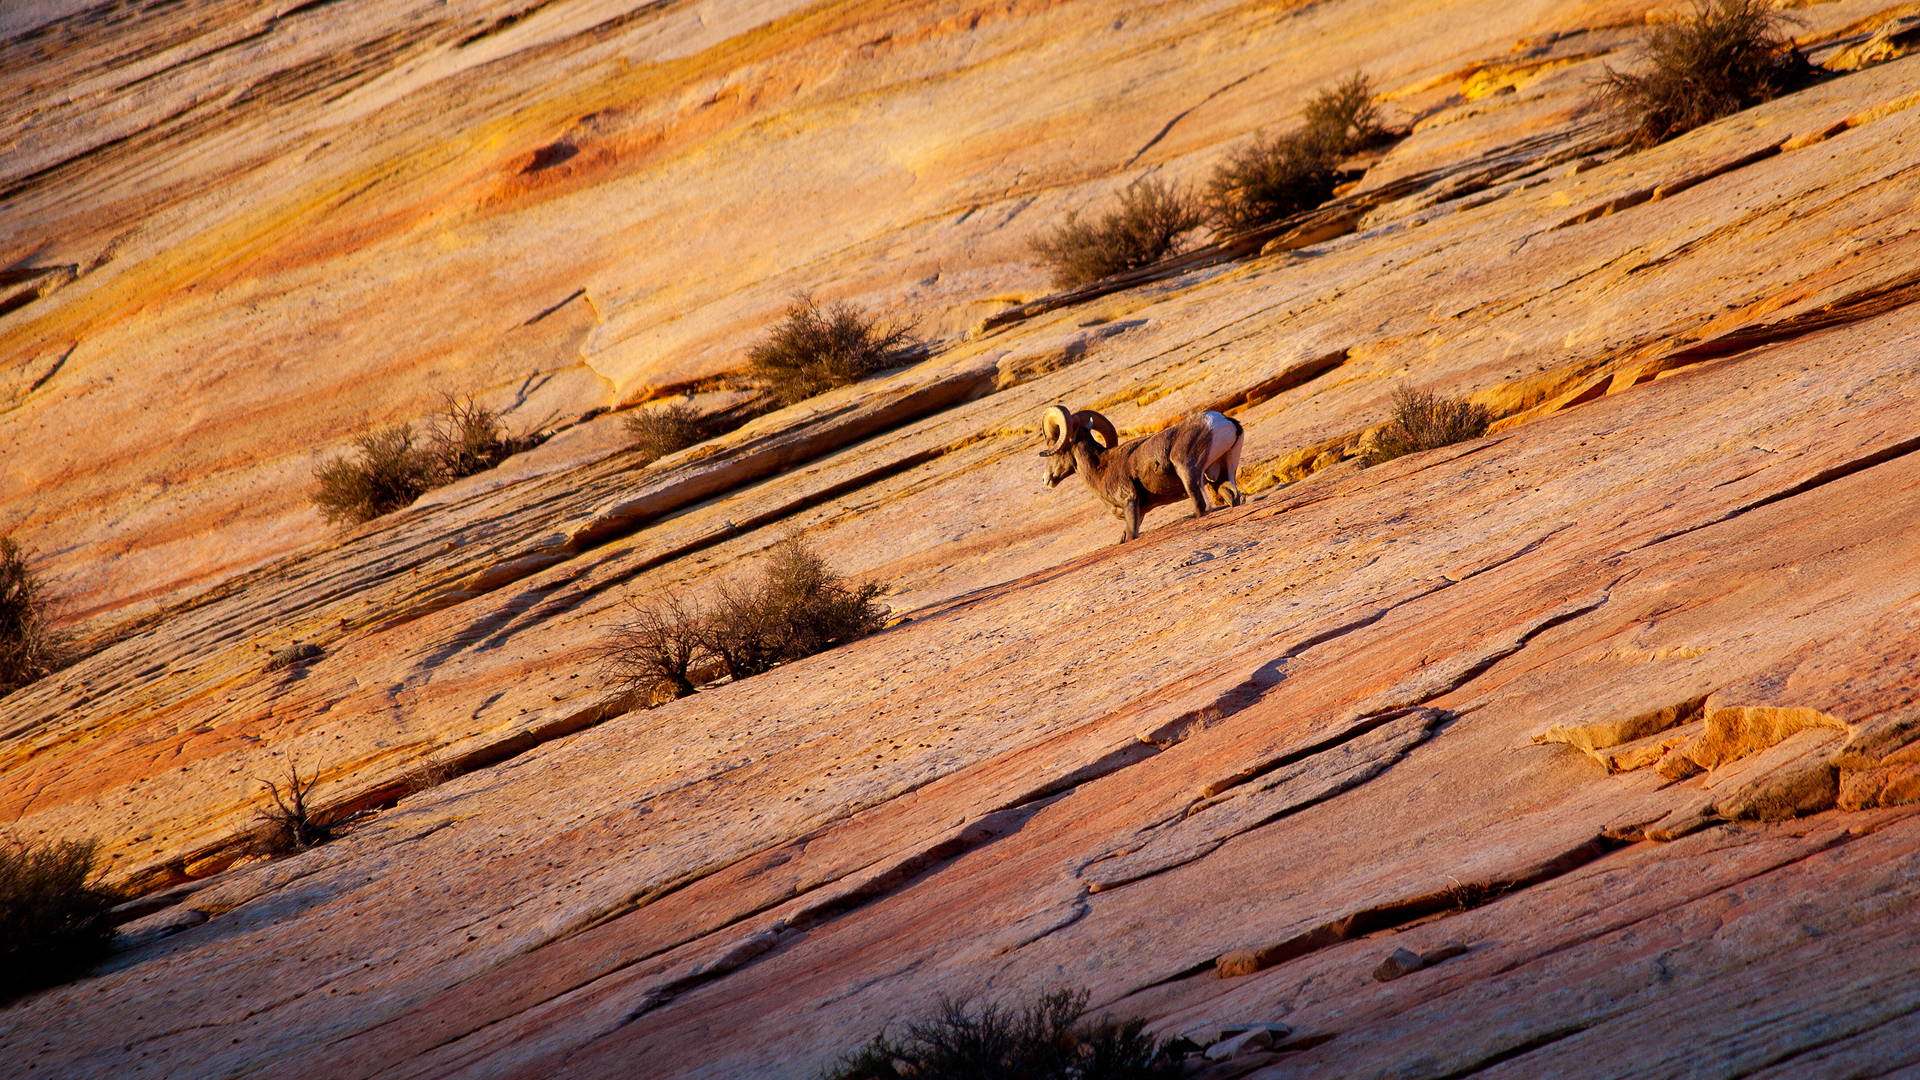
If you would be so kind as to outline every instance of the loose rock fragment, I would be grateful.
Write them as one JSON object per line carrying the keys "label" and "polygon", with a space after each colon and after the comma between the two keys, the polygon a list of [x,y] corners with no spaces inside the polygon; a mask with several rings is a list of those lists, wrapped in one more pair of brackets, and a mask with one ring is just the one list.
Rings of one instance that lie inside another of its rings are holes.
{"label": "loose rock fragment", "polygon": [[1425,966],[1422,956],[1408,949],[1396,948],[1373,970],[1373,977],[1379,982],[1389,982],[1418,970]]}
{"label": "loose rock fragment", "polygon": [[1447,960],[1466,953],[1470,951],[1469,947],[1459,941],[1449,941],[1432,949],[1422,951],[1419,955],[1423,966],[1430,967]]}
{"label": "loose rock fragment", "polygon": [[1906,16],[1891,20],[1880,28],[1870,40],[1841,50],[1823,64],[1828,70],[1839,71],[1856,70],[1902,57],[1920,47],[1920,16]]}
{"label": "loose rock fragment", "polygon": [[1905,706],[1864,718],[1850,726],[1847,740],[1833,763],[1843,770],[1863,770],[1879,765],[1889,765],[1901,761],[1920,761],[1920,703]]}
{"label": "loose rock fragment", "polygon": [[1279,1027],[1280,1036],[1284,1037],[1288,1029],[1280,1025],[1267,1025],[1261,1024],[1228,1036],[1208,1047],[1205,1053],[1207,1059],[1213,1061],[1224,1061],[1244,1053],[1264,1049],[1272,1044],[1275,1038],[1273,1027]]}
{"label": "loose rock fragment", "polygon": [[[1666,748],[1679,740],[1657,738],[1698,717],[1707,697],[1702,695],[1631,717],[1584,725],[1558,724],[1531,736],[1535,743],[1563,743],[1593,756],[1612,772],[1625,771],[1653,763]],[[1666,744],[1649,756],[1646,746]]]}
{"label": "loose rock fragment", "polygon": [[1836,804],[1843,810],[1862,810],[1902,805],[1920,800],[1920,763],[1900,763],[1841,774]]}
{"label": "loose rock fragment", "polygon": [[1613,747],[1591,752],[1611,773],[1628,772],[1656,765],[1669,751],[1696,736],[1705,726],[1697,721],[1668,731]]}
{"label": "loose rock fragment", "polygon": [[1838,793],[1838,772],[1829,762],[1842,736],[1836,731],[1804,730],[1753,758],[1751,768],[1758,774],[1715,803],[1715,813],[1729,820],[1783,821],[1833,807]]}
{"label": "loose rock fragment", "polygon": [[1660,842],[1669,842],[1715,824],[1720,820],[1714,813],[1711,802],[1685,806],[1646,826],[1644,833],[1644,839]]}
{"label": "loose rock fragment", "polygon": [[1683,751],[1683,746],[1668,749],[1654,765],[1656,773],[1665,779],[1677,781],[1706,771]]}
{"label": "loose rock fragment", "polygon": [[1223,978],[1229,978],[1252,974],[1260,970],[1262,966],[1258,954],[1253,950],[1237,950],[1219,956],[1216,961],[1216,973]]}
{"label": "loose rock fragment", "polygon": [[1809,708],[1745,707],[1728,707],[1711,710],[1703,733],[1674,749],[1701,767],[1711,770],[1771,747],[1804,730],[1815,728],[1826,728],[1844,732],[1847,726],[1834,716]]}

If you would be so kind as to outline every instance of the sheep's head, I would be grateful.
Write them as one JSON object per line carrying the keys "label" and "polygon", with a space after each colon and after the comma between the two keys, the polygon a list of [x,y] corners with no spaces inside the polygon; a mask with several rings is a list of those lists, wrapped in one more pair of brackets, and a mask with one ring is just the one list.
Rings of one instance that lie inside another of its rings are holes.
{"label": "sheep's head", "polygon": [[[1042,434],[1047,448],[1039,454],[1044,460],[1042,478],[1047,487],[1052,488],[1076,472],[1076,460],[1071,448],[1077,440],[1098,433],[1106,450],[1118,445],[1118,434],[1112,423],[1099,413],[1087,410],[1071,414],[1063,405],[1048,406],[1043,415]],[[1101,440],[1094,440],[1097,447]]]}

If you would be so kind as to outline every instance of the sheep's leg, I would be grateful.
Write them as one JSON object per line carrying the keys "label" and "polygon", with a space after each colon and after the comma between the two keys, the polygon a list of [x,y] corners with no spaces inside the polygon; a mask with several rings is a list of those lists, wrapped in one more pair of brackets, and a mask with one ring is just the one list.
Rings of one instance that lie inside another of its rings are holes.
{"label": "sheep's leg", "polygon": [[1141,516],[1139,499],[1136,494],[1129,496],[1122,508],[1124,527],[1121,539],[1122,543],[1135,539],[1138,535]]}
{"label": "sheep's leg", "polygon": [[1204,467],[1197,470],[1191,462],[1173,462],[1173,469],[1189,495],[1194,505],[1194,517],[1204,517],[1208,512],[1208,504],[1203,486],[1204,478]]}
{"label": "sheep's leg", "polygon": [[1206,493],[1213,503],[1213,510],[1238,504],[1227,493],[1227,479],[1218,476],[1219,468],[1215,465],[1208,465],[1208,469],[1200,477],[1206,481]]}
{"label": "sheep's leg", "polygon": [[[1245,500],[1238,483],[1237,474],[1244,443],[1244,429],[1221,416],[1222,423],[1213,428],[1214,437],[1209,452],[1209,461],[1205,469],[1205,476],[1222,502],[1232,506],[1241,505]],[[1231,492],[1231,499],[1226,496],[1224,492]]]}
{"label": "sheep's leg", "polygon": [[1238,488],[1237,478],[1229,465],[1221,461],[1209,467],[1205,475],[1209,490],[1222,506],[1240,506],[1244,501],[1244,497]]}

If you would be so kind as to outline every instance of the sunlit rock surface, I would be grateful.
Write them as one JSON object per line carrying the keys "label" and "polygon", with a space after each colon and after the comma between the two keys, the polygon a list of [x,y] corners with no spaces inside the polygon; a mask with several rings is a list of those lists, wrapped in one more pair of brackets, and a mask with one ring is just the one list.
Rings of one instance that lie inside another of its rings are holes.
{"label": "sunlit rock surface", "polygon": [[[1888,58],[1631,156],[1586,99],[1604,65],[1629,66],[1648,8],[1631,4],[1022,5],[434,4],[347,0],[321,5],[40,6],[5,11],[0,523],[28,544],[96,654],[0,701],[0,820],[24,838],[99,836],[112,879],[155,898],[101,970],[0,1011],[5,1076],[814,1076],[840,1052],[954,994],[1013,1001],[1065,984],[1169,1037],[1264,1020],[1290,1029],[1251,1076],[1859,1076],[1920,1064],[1911,916],[1920,861],[1920,591],[1916,174],[1920,57]],[[357,530],[329,531],[309,506],[310,469],[370,423],[430,413],[442,388],[475,394],[540,428],[737,372],[746,342],[802,288],[915,317],[936,351],[926,362],[773,413],[713,442],[641,467],[612,411]],[[1052,301],[1026,240],[1148,170],[1199,181],[1227,149],[1358,67],[1409,133],[1335,203],[1272,241],[1198,256],[1129,288]],[[599,655],[636,601],[708,594],[797,530],[905,618],[874,637],[649,711],[608,679]],[[1081,487],[1041,488],[1035,427],[1051,402],[1101,409],[1130,435],[1212,406],[1246,424],[1245,505],[1194,521],[1165,507],[1134,544]],[[1488,437],[1362,469],[1354,457],[1402,384],[1472,395],[1502,416]],[[262,785],[318,771],[323,805],[379,811],[335,843],[270,863],[247,855]],[[1862,55],[1907,8],[1846,1],[1795,9],[1811,56]],[[1383,983],[1373,973],[1394,950],[1436,955],[1468,949]]]}

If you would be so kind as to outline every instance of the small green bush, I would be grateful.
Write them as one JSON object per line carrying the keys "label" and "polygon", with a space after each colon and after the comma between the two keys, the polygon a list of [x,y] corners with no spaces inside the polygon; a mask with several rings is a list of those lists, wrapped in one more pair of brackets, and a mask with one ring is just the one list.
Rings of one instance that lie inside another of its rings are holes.
{"label": "small green bush", "polygon": [[0,696],[42,677],[59,665],[57,642],[48,625],[46,597],[29,567],[25,551],[9,536],[0,536]]}
{"label": "small green bush", "polygon": [[1088,993],[1060,990],[1041,995],[1033,1004],[1018,1010],[992,1005],[971,1012],[964,1001],[943,998],[936,1016],[909,1025],[901,1038],[891,1038],[884,1032],[860,1048],[842,1057],[826,1075],[829,1080],[891,1080],[909,1075],[917,1080],[1147,1080],[1182,1076],[1181,1064],[1153,1037],[1143,1031],[1144,1020],[1119,1022],[1105,1016],[1091,1024],[1083,1022]]}
{"label": "small green bush", "polygon": [[789,306],[783,319],[748,351],[750,373],[758,384],[783,404],[791,404],[908,361],[919,347],[910,326],[887,324],[849,303],[823,308],[811,296],[801,295]]}
{"label": "small green bush", "polygon": [[74,978],[107,955],[114,932],[110,910],[124,898],[115,890],[89,881],[95,874],[98,845],[93,841],[65,841],[35,846],[9,837],[0,839],[0,1000]]}
{"label": "small green bush", "polygon": [[602,655],[611,676],[655,700],[683,697],[695,692],[695,671],[711,667],[739,680],[877,631],[885,621],[887,609],[873,602],[882,588],[874,583],[851,585],[843,581],[802,537],[791,536],[775,547],[762,574],[745,587],[723,587],[711,612],[670,595],[638,608],[632,622],[615,632]]}
{"label": "small green bush", "polygon": [[1763,0],[1697,0],[1692,15],[1652,27],[1644,43],[1646,71],[1628,74],[1608,68],[1600,83],[1600,100],[1632,128],[1634,145],[1643,147],[1658,144],[1699,126],[1773,98],[1816,74],[1780,32],[1787,19]]}
{"label": "small green bush", "polygon": [[538,435],[508,436],[496,411],[450,394],[443,394],[444,412],[431,423],[422,441],[409,423],[391,424],[355,438],[358,456],[332,459],[315,468],[316,489],[312,498],[328,523],[352,525],[364,522],[407,506],[430,489],[494,467],[508,457],[539,444]]}
{"label": "small green bush", "polygon": [[722,433],[722,425],[713,418],[702,415],[689,401],[683,401],[649,410],[638,411],[624,418],[623,425],[632,438],[634,448],[649,462],[705,441]]}
{"label": "small green bush", "polygon": [[1202,225],[1204,216],[1192,194],[1158,178],[1142,178],[1121,193],[1119,208],[1102,216],[1097,222],[1082,221],[1074,212],[1047,237],[1032,240],[1031,247],[1051,272],[1055,286],[1072,287],[1152,264],[1177,250],[1181,237]]}
{"label": "small green bush", "polygon": [[1366,456],[1365,464],[1376,464],[1409,454],[1452,444],[1483,435],[1494,417],[1485,406],[1459,398],[1443,398],[1431,392],[1403,387],[1395,391],[1393,417],[1379,433],[1376,443]]}
{"label": "small green bush", "polygon": [[1247,231],[1317,206],[1332,197],[1344,159],[1380,144],[1388,135],[1372,96],[1372,84],[1366,75],[1358,73],[1332,88],[1320,91],[1304,111],[1304,126],[1298,131],[1258,140],[1231,155],[1217,168],[1207,187],[1205,200],[1210,223],[1221,232]]}

